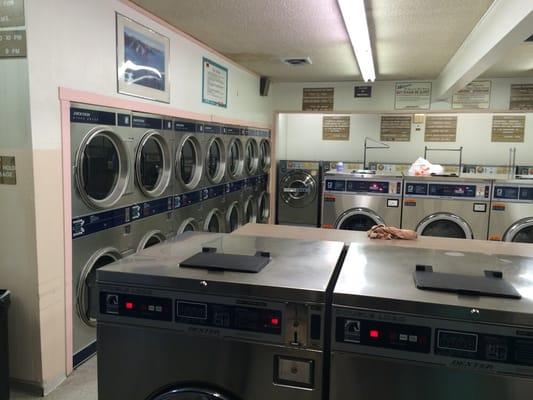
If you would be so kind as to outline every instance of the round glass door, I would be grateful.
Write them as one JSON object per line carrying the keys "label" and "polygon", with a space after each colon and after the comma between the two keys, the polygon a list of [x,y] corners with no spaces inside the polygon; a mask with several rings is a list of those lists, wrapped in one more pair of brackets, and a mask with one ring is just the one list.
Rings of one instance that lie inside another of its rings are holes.
{"label": "round glass door", "polygon": [[240,227],[241,223],[241,213],[239,209],[239,205],[237,201],[234,201],[229,207],[227,212],[226,219],[227,232],[230,233]]}
{"label": "round glass door", "polygon": [[521,243],[533,243],[533,218],[526,218],[516,223],[508,229],[504,236],[503,240],[506,241]]}
{"label": "round glass door", "polygon": [[249,196],[245,202],[244,205],[244,224],[249,223],[255,223],[257,218],[257,206],[255,201],[254,200],[253,196]]}
{"label": "round glass door", "polygon": [[76,165],[76,175],[77,187],[80,195],[87,205],[93,208],[99,209],[111,207],[118,202],[126,189],[129,173],[127,152],[124,143],[114,132],[106,130],[95,130],[87,135],[81,145],[77,154]]}
{"label": "round glass door", "polygon": [[282,200],[292,207],[305,207],[314,201],[318,195],[317,184],[316,180],[309,174],[301,171],[296,171],[288,174],[281,180],[280,187]]}
{"label": "round glass door", "polygon": [[162,232],[158,230],[153,230],[155,231],[148,232],[141,240],[137,249],[137,251],[140,251],[164,242],[166,241],[166,237],[165,236]]}
{"label": "round glass door", "polygon": [[225,171],[225,151],[223,143],[220,138],[212,138],[208,145],[207,153],[206,158],[206,168],[208,179],[213,183],[219,183],[223,179]]}
{"label": "round glass door", "polygon": [[261,223],[267,223],[270,215],[270,210],[269,197],[268,193],[265,192],[261,193],[261,194],[259,198],[258,205],[258,222]]}
{"label": "round glass door", "polygon": [[190,387],[175,389],[168,391],[162,394],[156,395],[148,400],[233,400],[233,398],[228,396],[225,394],[215,390],[198,388]]}
{"label": "round glass door", "polygon": [[269,169],[271,164],[271,152],[270,143],[267,139],[262,139],[260,143],[260,156],[259,160],[260,164],[259,166],[262,171],[267,173]]}
{"label": "round glass door", "polygon": [[417,229],[417,233],[422,236],[444,237],[448,238],[469,239],[473,239],[473,234],[468,224],[461,218],[452,214],[443,213],[441,214],[434,214],[427,217],[421,221]]}
{"label": "round glass door", "polygon": [[243,156],[242,143],[240,139],[234,137],[231,141],[228,147],[228,172],[231,178],[236,178],[242,175],[243,167]]}
{"label": "round glass door", "polygon": [[223,226],[223,219],[219,210],[218,209],[214,209],[209,212],[204,225],[204,231],[209,232],[219,233],[224,231]]}
{"label": "round glass door", "polygon": [[256,141],[252,138],[249,138],[246,144],[245,155],[245,161],[246,171],[249,175],[253,175],[257,172],[258,166],[258,146]]}
{"label": "round glass door", "polygon": [[150,132],[143,137],[139,145],[136,158],[136,173],[137,181],[142,192],[150,197],[155,197],[159,196],[167,189],[170,178],[170,148],[163,136],[156,132]]}
{"label": "round glass door", "polygon": [[201,152],[200,145],[197,139],[194,136],[190,135],[183,139],[177,155],[177,174],[182,184],[188,189],[194,189],[200,182],[202,173]]}
{"label": "round glass door", "polygon": [[374,225],[384,224],[384,220],[378,215],[374,212],[368,209],[360,208],[349,210],[343,214],[340,217],[335,225],[336,229],[358,231],[367,231],[371,229]]}
{"label": "round glass door", "polygon": [[98,311],[98,293],[96,287],[96,273],[97,269],[121,259],[121,255],[119,251],[113,248],[106,248],[99,251],[92,256],[82,269],[77,285],[77,300],[76,305],[78,314],[81,320],[88,326],[92,327],[96,327],[96,318]]}
{"label": "round glass door", "polygon": [[182,222],[178,230],[178,234],[185,233],[183,232],[188,232],[197,231],[198,229],[196,221],[194,218],[188,218]]}

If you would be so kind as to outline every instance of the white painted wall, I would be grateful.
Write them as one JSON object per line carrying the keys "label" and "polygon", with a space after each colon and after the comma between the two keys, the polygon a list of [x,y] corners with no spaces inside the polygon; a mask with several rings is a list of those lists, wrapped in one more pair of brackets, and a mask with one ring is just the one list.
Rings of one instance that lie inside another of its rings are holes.
{"label": "white painted wall", "polygon": [[[371,99],[353,99],[353,82],[331,84],[301,83],[278,83],[273,85],[274,107],[276,111],[301,111],[302,87],[335,87],[335,108],[340,114],[351,115],[350,141],[322,141],[322,114],[286,113],[280,114],[277,130],[280,139],[278,143],[278,159],[331,160],[363,161],[364,138],[369,137],[379,141],[380,123],[380,116],[394,111],[394,82],[375,82]],[[391,150],[370,150],[368,154],[369,161],[403,162],[412,162],[419,156],[424,156],[424,146],[451,148],[464,147],[463,161],[469,163],[507,165],[509,147],[517,147],[517,162],[523,164],[533,164],[533,112],[526,115],[525,143],[491,143],[492,116],[500,111],[509,110],[510,83],[533,83],[533,79],[493,79],[492,84],[491,111],[483,112],[453,113],[450,102],[432,102],[431,111],[438,111],[443,115],[458,115],[457,141],[453,143],[424,142],[424,125],[420,126],[420,131],[416,131],[413,124],[410,142],[386,142],[391,146]],[[456,153],[431,153],[433,163],[457,163]]]}
{"label": "white painted wall", "polygon": [[[41,346],[42,360],[36,360],[40,370],[36,375],[29,366],[18,374],[18,378],[38,385],[49,391],[65,377],[65,327],[63,210],[62,206],[63,190],[62,173],[59,86],[115,97],[121,97],[145,103],[150,101],[116,94],[115,12],[118,12],[170,38],[170,62],[171,100],[169,108],[270,125],[272,120],[271,105],[272,97],[259,97],[259,77],[226,61],[192,41],[157,23],[118,0],[26,0],[26,16],[28,43],[28,58],[31,119],[31,161],[34,180],[24,192],[25,200],[33,204],[33,215],[29,214],[29,221],[33,223],[33,239],[26,235],[16,251],[27,248],[28,258],[34,252],[34,259],[26,260],[28,269],[33,269],[32,277],[36,282],[40,324],[40,331],[32,338],[20,342],[21,346]],[[221,108],[205,104],[201,102],[202,59],[203,55],[229,68],[228,108]],[[28,308],[19,318],[29,319],[36,310]],[[26,325],[26,329],[35,332],[35,326]],[[13,268],[23,263],[22,258]],[[29,287],[25,293],[30,294]]]}

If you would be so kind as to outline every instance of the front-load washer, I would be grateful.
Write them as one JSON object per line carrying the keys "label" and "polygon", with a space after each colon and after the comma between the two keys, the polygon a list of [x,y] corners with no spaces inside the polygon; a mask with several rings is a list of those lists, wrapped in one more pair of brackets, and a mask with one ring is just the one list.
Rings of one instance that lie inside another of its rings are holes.
{"label": "front-load washer", "polygon": [[316,227],[320,225],[320,208],[321,186],[321,163],[317,161],[306,161],[280,160],[278,164],[277,205],[277,210],[276,223],[280,224],[293,225],[312,226]]}
{"label": "front-load washer", "polygon": [[[332,287],[330,283],[340,267],[344,249],[343,243],[307,241],[223,234],[189,233],[164,244],[147,249],[142,253],[99,272],[100,312],[98,319],[99,356],[98,361],[98,400],[126,399],[131,400],[270,400],[274,399],[323,400],[326,383],[323,378],[327,301]],[[218,273],[211,269],[213,264],[221,268]],[[234,271],[235,265],[241,267],[241,272]]]}
{"label": "front-load washer", "polygon": [[353,174],[347,173],[341,174],[332,171],[324,176],[324,189],[322,199],[322,228],[362,231],[367,231],[375,225],[381,224],[399,227],[401,226],[402,210],[401,206],[402,198],[402,176],[378,176],[370,174]]}
{"label": "front-load washer", "polygon": [[175,183],[174,192],[176,195],[197,190],[200,188],[204,178],[204,150],[205,146],[203,143],[204,139],[203,134],[203,124],[190,120],[174,119],[174,129],[176,137],[175,160],[174,170],[175,178]]}
{"label": "front-load washer", "polygon": [[174,188],[173,163],[175,144],[172,119],[157,115],[147,114],[133,113],[131,119],[132,127],[132,131],[135,135],[135,150],[133,155],[136,190],[135,202],[146,202],[163,197],[169,197],[173,195]]}
{"label": "front-load washer", "polygon": [[493,186],[488,239],[512,242],[533,243],[533,180],[518,179],[520,180],[494,181]]}
{"label": "front-load washer", "polygon": [[270,196],[269,187],[269,179],[270,175],[264,174],[257,177],[257,182],[258,188],[259,193],[257,197],[257,223],[269,223],[271,214]]}
{"label": "front-load washer", "polygon": [[488,231],[490,199],[491,180],[482,179],[425,177],[406,177],[404,183],[404,194],[402,224],[402,228],[414,230],[421,236],[433,236],[468,239],[486,240]]}
{"label": "front-load washer", "polygon": [[134,180],[133,161],[134,143],[135,135],[131,127],[131,113],[127,111],[72,103],[70,110],[71,136],[72,182],[72,216],[78,216],[87,215],[95,212],[124,206],[134,201]]}
{"label": "front-load washer", "polygon": [[95,284],[96,280],[96,270],[105,265],[113,262],[135,252],[137,244],[131,228],[131,209],[128,207],[75,218],[72,222],[72,245],[73,333],[73,366],[76,367],[96,353],[96,319],[98,302]]}

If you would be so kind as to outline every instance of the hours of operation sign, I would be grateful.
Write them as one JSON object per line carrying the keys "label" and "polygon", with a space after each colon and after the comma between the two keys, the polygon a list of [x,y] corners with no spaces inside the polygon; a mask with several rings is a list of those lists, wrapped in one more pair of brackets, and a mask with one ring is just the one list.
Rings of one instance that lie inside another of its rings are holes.
{"label": "hours of operation sign", "polygon": [[26,57],[27,52],[26,47],[26,33],[24,30],[8,31],[0,31],[0,58],[5,58]]}
{"label": "hours of operation sign", "polygon": [[493,115],[492,136],[492,142],[524,142],[525,122],[525,115]]}

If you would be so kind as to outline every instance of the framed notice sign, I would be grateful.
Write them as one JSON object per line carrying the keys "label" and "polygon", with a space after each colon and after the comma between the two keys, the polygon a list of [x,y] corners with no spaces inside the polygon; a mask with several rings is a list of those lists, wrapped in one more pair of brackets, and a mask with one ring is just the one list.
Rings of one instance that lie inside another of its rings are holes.
{"label": "framed notice sign", "polygon": [[492,142],[524,142],[525,124],[525,115],[493,115],[492,136]]}
{"label": "framed notice sign", "polygon": [[116,17],[117,43],[117,64],[118,92],[121,93],[163,102],[170,103],[169,66],[169,39],[144,26],[137,23],[122,15],[117,13]]}
{"label": "framed notice sign", "polygon": [[425,142],[456,142],[457,124],[457,116],[446,116],[428,115],[426,119],[425,134]]}
{"label": "framed notice sign", "polygon": [[323,116],[323,140],[349,140],[350,120],[350,116]]}
{"label": "framed notice sign", "polygon": [[511,110],[533,110],[533,84],[511,84],[510,107]]}
{"label": "framed notice sign", "polygon": [[334,107],[334,88],[304,88],[303,90],[302,111],[333,111]]}
{"label": "framed notice sign", "polygon": [[24,0],[0,0],[0,28],[25,26],[24,7]]}
{"label": "framed notice sign", "polygon": [[411,129],[411,116],[381,116],[380,137],[380,141],[399,141],[406,142],[410,141]]}
{"label": "framed notice sign", "polygon": [[431,82],[397,82],[395,90],[395,109],[405,109],[409,110],[430,109],[431,99],[431,90],[432,86]]}
{"label": "framed notice sign", "polygon": [[221,107],[227,107],[228,77],[228,69],[204,57],[202,61],[203,66],[202,97],[202,101],[205,103]]}
{"label": "framed notice sign", "polygon": [[453,95],[452,100],[452,109],[487,109],[490,107],[491,85],[491,80],[480,80],[478,81],[473,81]]}
{"label": "framed notice sign", "polygon": [[0,184],[11,185],[16,185],[17,181],[16,178],[16,166],[15,157],[11,156],[0,156]]}

